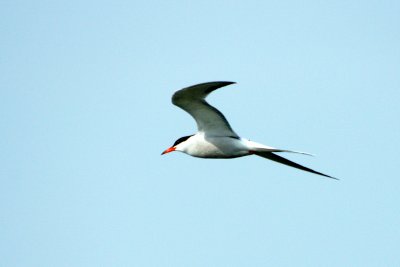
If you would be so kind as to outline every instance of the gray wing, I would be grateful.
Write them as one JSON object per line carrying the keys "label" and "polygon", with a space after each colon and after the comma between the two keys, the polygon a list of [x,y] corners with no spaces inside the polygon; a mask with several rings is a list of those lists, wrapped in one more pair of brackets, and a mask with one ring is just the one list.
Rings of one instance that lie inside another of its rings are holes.
{"label": "gray wing", "polygon": [[180,90],[174,93],[172,97],[172,103],[189,113],[196,121],[199,132],[203,132],[208,135],[217,136],[233,136],[237,137],[237,135],[232,129],[225,117],[219,110],[208,104],[205,100],[208,94],[217,89],[235,83],[233,82],[226,82],[223,81],[219,82],[211,82],[194,85]]}

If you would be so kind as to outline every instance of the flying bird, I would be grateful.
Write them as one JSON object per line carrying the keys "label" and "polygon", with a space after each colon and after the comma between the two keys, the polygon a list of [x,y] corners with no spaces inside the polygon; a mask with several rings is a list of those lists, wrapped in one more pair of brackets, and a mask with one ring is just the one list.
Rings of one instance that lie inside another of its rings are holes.
{"label": "flying bird", "polygon": [[163,152],[162,155],[175,151],[183,152],[194,157],[205,158],[233,158],[252,155],[256,155],[283,164],[305,171],[330,178],[337,179],[333,177],[311,169],[291,161],[275,154],[281,152],[289,152],[303,154],[307,153],[283,149],[279,149],[254,142],[238,136],[231,127],[224,115],[214,107],[207,103],[205,99],[210,93],[219,88],[233,84],[234,82],[221,81],[213,82],[203,83],[184,88],[174,93],[172,97],[172,103],[187,112],[193,117],[197,124],[198,132],[192,135],[182,137],[176,140],[174,144]]}

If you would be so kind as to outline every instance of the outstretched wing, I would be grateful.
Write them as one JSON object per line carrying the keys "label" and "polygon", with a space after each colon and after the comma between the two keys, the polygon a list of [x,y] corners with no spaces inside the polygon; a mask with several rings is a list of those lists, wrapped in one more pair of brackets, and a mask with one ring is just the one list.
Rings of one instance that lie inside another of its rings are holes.
{"label": "outstretched wing", "polygon": [[205,100],[208,94],[217,89],[235,83],[233,82],[211,82],[194,85],[180,90],[174,93],[172,97],[172,103],[189,113],[196,121],[199,132],[203,132],[208,135],[217,136],[230,136],[237,137],[237,134],[232,129],[225,117],[219,110],[208,104]]}
{"label": "outstretched wing", "polygon": [[265,152],[255,151],[254,154],[268,159],[272,160],[276,162],[290,166],[301,170],[313,173],[319,175],[334,179],[338,180],[337,178],[321,173],[291,161],[287,159],[270,152]]}

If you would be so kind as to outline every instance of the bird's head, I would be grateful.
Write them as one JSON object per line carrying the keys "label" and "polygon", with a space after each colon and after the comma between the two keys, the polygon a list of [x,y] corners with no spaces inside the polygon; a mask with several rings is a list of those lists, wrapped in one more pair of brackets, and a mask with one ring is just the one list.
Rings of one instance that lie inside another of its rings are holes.
{"label": "bird's head", "polygon": [[194,135],[189,135],[191,136],[185,136],[178,139],[175,142],[172,146],[164,151],[161,155],[175,151],[184,151],[184,150],[186,147],[186,143],[185,143],[189,138],[193,136]]}

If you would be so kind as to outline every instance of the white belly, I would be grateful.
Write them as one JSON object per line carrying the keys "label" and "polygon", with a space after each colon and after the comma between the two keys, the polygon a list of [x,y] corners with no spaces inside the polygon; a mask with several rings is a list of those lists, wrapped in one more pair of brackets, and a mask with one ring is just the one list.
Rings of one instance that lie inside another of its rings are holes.
{"label": "white belly", "polygon": [[193,141],[193,143],[184,152],[190,155],[195,157],[206,158],[232,158],[244,156],[249,155],[248,149],[241,140],[229,137],[211,137],[197,136]]}

